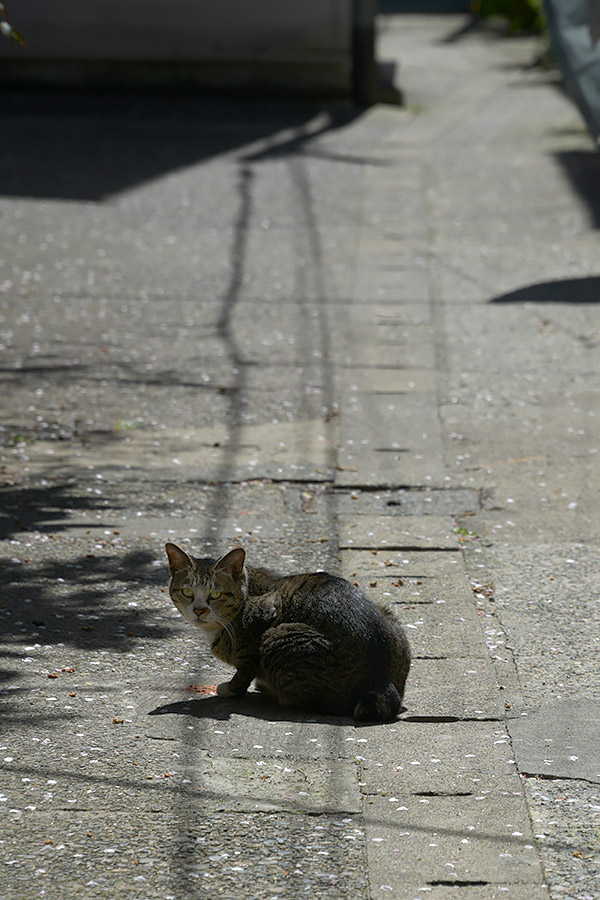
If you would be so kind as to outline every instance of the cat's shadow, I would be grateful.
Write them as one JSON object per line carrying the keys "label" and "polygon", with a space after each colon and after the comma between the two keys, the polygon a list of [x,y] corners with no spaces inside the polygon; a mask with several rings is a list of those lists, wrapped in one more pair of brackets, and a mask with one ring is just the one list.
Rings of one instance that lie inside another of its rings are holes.
{"label": "cat's shadow", "polygon": [[[340,726],[352,725],[358,727],[384,724],[380,722],[355,722],[352,717],[333,716],[291,707],[280,706],[265,694],[255,691],[251,691],[243,697],[235,699],[224,699],[215,695],[172,702],[157,707],[149,712],[148,716],[171,715],[186,715],[196,719],[209,719],[221,721],[229,720],[233,715],[238,715],[273,722],[318,723]],[[404,706],[400,712],[405,712]]]}

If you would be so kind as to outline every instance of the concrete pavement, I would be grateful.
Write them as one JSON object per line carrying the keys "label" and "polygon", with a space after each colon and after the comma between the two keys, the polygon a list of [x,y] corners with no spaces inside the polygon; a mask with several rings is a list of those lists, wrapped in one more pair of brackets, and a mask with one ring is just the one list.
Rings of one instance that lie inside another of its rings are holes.
{"label": "concrete pavement", "polygon": [[[598,725],[598,344],[600,331],[597,154],[553,74],[529,68],[536,42],[483,30],[455,39],[461,17],[383,18],[380,55],[399,61],[406,108],[374,108],[360,116],[342,108],[189,99],[12,95],[5,104],[0,150],[2,390],[3,724],[1,735],[2,899],[30,898],[375,897],[478,900],[600,897]],[[366,728],[274,708],[256,694],[231,702],[189,691],[191,685],[216,683],[226,672],[188,630],[168,599],[165,539],[207,554],[242,542],[252,560],[290,570],[324,568],[341,573],[399,612],[416,654],[401,720]]]}

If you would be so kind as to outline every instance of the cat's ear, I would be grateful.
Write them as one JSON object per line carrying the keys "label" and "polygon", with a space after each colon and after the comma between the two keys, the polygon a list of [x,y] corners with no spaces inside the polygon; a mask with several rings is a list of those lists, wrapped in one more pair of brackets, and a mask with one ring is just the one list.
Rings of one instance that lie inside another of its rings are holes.
{"label": "cat's ear", "polygon": [[191,562],[187,554],[174,544],[169,542],[164,545],[168,556],[171,574],[173,574],[190,566]]}
{"label": "cat's ear", "polygon": [[234,579],[239,580],[242,576],[245,557],[245,551],[241,548],[236,548],[220,559],[216,564],[216,568],[224,571],[231,575]]}

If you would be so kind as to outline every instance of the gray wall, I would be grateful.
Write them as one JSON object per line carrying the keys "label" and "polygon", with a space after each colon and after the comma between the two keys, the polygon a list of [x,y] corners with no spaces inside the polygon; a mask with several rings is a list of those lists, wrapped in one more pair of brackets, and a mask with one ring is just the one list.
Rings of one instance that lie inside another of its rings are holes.
{"label": "gray wall", "polygon": [[45,74],[51,79],[67,72],[101,80],[127,64],[150,77],[183,74],[200,83],[229,86],[268,84],[346,93],[349,87],[352,67],[352,0],[167,0],[14,0],[9,6],[12,22],[28,39],[29,53],[9,41],[0,41],[0,73],[7,77]]}

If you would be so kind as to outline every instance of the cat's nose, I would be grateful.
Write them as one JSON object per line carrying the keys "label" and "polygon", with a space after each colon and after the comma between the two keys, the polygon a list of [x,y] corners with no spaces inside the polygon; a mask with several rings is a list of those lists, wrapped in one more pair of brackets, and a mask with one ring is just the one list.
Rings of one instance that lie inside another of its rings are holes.
{"label": "cat's nose", "polygon": [[198,608],[200,607],[195,607],[194,606],[193,611],[199,617],[203,615],[207,612],[208,612],[208,607]]}

